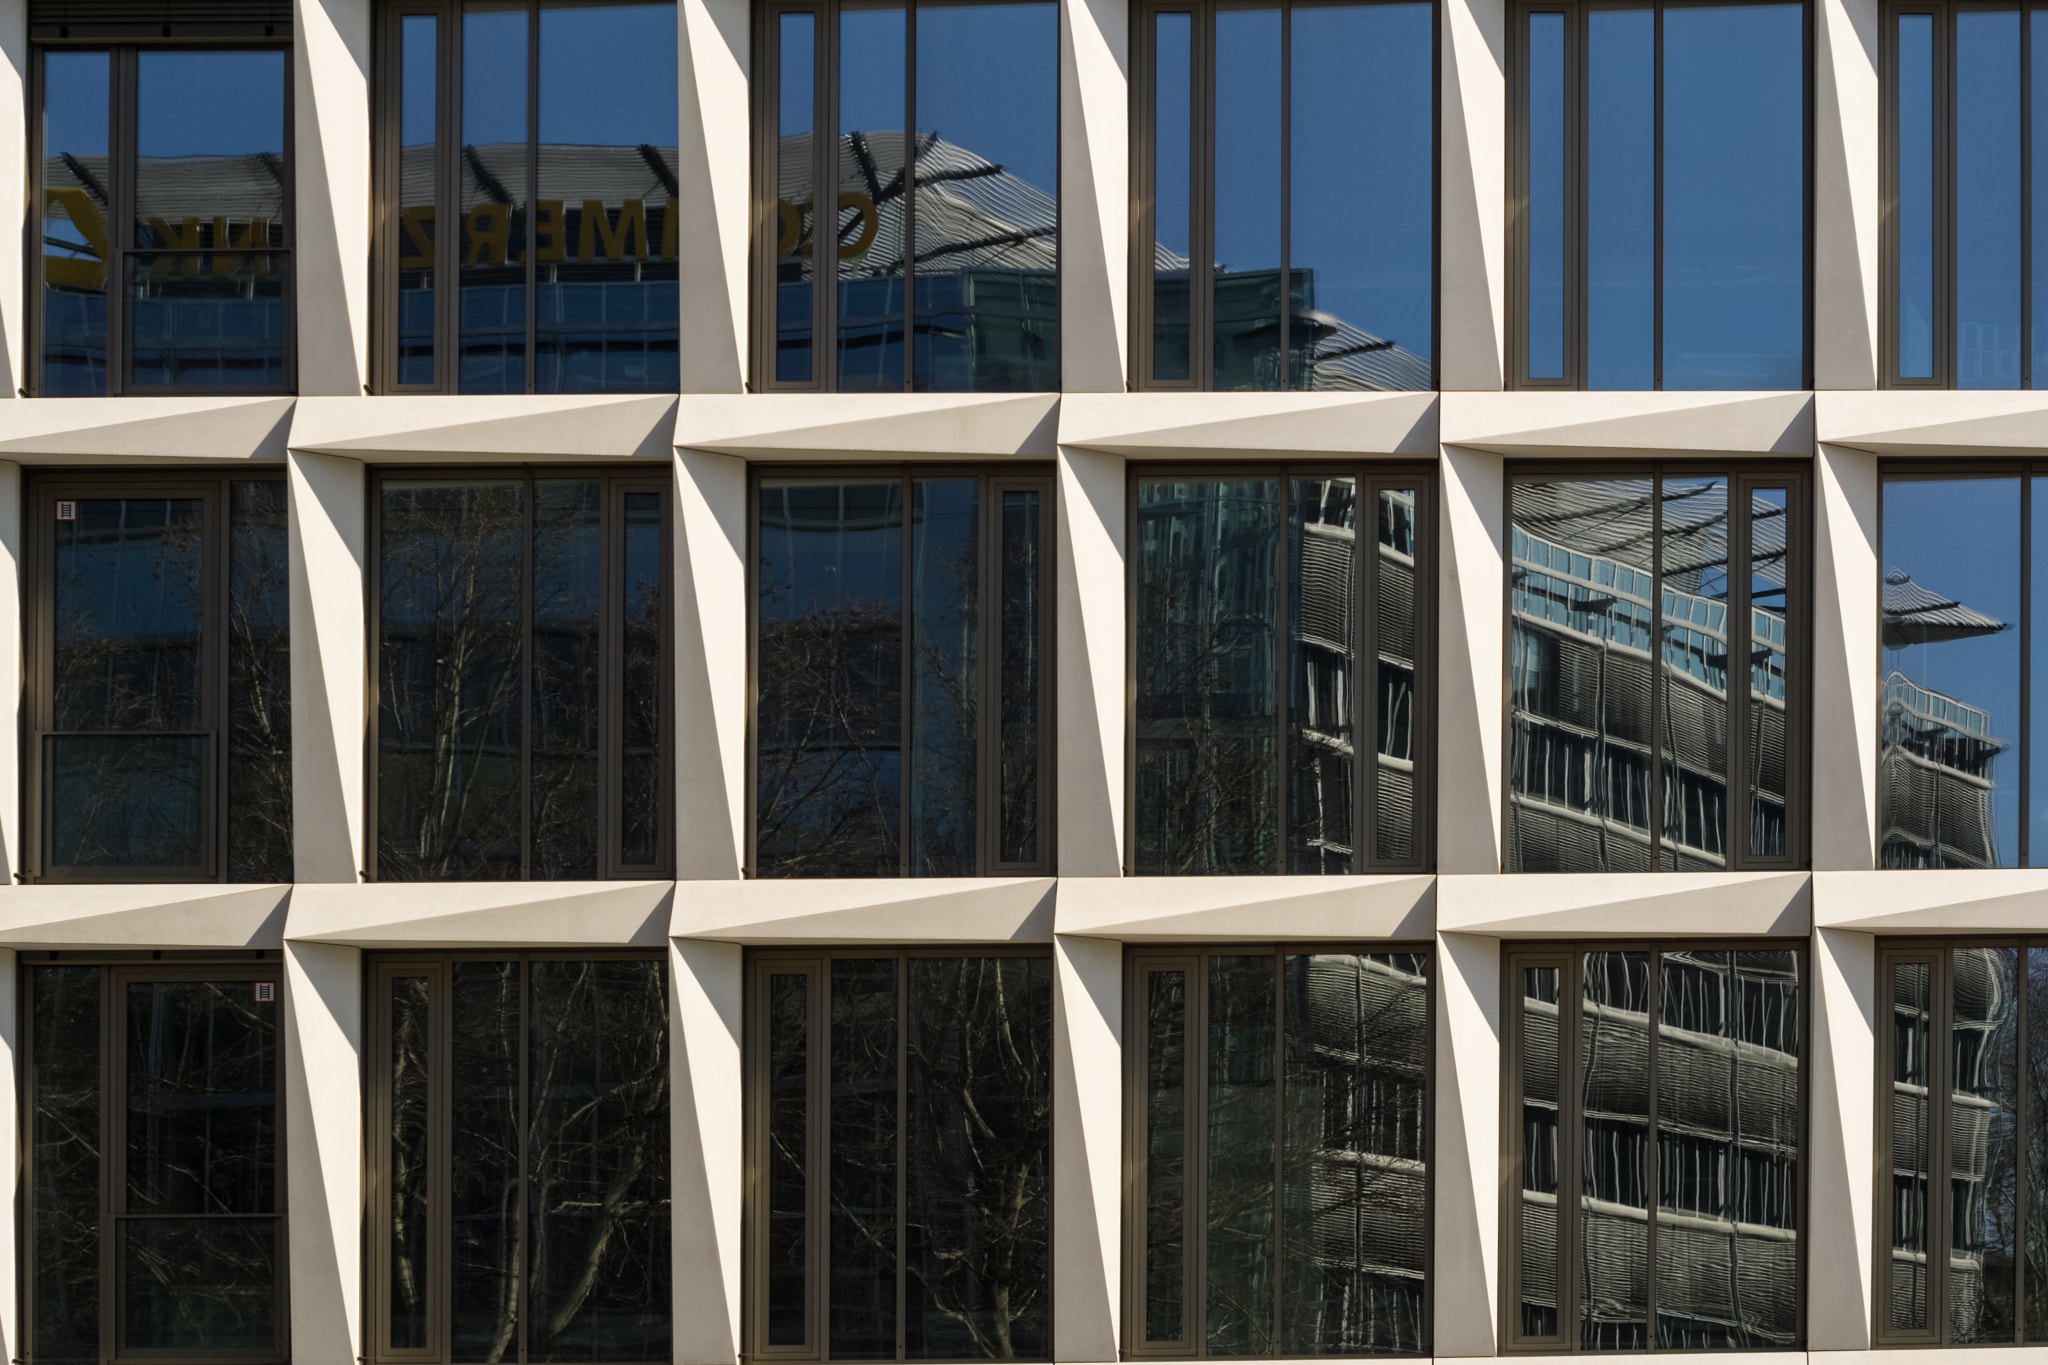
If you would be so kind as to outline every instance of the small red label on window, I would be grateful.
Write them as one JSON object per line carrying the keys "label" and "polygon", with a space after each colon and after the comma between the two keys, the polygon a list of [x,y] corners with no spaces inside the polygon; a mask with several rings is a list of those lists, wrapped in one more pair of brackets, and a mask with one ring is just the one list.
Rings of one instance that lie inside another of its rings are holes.
{"label": "small red label on window", "polygon": [[77,504],[75,500],[58,500],[56,504],[56,520],[63,522],[77,521]]}
{"label": "small red label on window", "polygon": [[275,999],[276,983],[272,981],[258,981],[254,983],[255,999],[256,1003],[274,1003]]}

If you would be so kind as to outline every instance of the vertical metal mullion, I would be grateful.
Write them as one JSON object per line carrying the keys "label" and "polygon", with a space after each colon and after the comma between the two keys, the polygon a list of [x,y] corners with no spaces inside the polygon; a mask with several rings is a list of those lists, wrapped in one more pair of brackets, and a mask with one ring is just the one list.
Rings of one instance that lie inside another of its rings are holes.
{"label": "vertical metal mullion", "polygon": [[210,786],[209,810],[213,828],[203,830],[205,864],[211,867],[212,881],[225,882],[228,878],[229,786],[226,761],[231,746],[228,680],[231,675],[231,645],[228,621],[233,585],[229,577],[233,505],[233,478],[223,475],[203,490],[202,571],[212,577],[202,597],[202,645],[213,677],[202,677],[202,704],[213,733],[205,751],[205,779]]}
{"label": "vertical metal mullion", "polygon": [[898,807],[899,877],[913,876],[911,852],[911,792],[914,781],[913,721],[916,709],[912,701],[913,678],[914,566],[915,538],[913,534],[915,475],[907,469],[902,478],[901,549],[900,553],[901,593],[899,656],[900,678],[898,728],[899,764],[897,790]]}
{"label": "vertical metal mullion", "polygon": [[1186,1339],[1192,1356],[1207,1356],[1206,1314],[1207,1294],[1208,1081],[1209,953],[1197,949],[1192,958],[1188,993],[1189,1011],[1185,1050],[1187,1079],[1183,1108],[1185,1143],[1183,1150],[1183,1181],[1186,1194],[1185,1243],[1192,1251],[1184,1316]]}
{"label": "vertical metal mullion", "polygon": [[1214,160],[1215,69],[1214,56],[1215,13],[1213,5],[1196,2],[1190,6],[1190,54],[1194,69],[1190,73],[1191,127],[1189,131],[1190,153],[1194,163],[1191,169],[1189,318],[1193,388],[1206,391],[1213,388],[1215,363],[1213,315],[1214,291]]}
{"label": "vertical metal mullion", "polygon": [[448,224],[453,230],[436,230],[435,261],[435,391],[452,395],[460,390],[460,229],[458,225],[460,190],[462,6],[452,0],[441,11],[437,23],[436,76],[437,80],[436,207],[437,224]]}
{"label": "vertical metal mullion", "polygon": [[516,1337],[520,1365],[528,1360],[531,1290],[531,1243],[529,1209],[531,1193],[530,1144],[531,1123],[529,1062],[531,1049],[529,1002],[531,993],[530,960],[522,953],[517,963],[518,1001],[518,1094],[515,1098],[519,1160],[517,1176],[518,1204],[516,1219]]}
{"label": "vertical metal mullion", "polygon": [[984,474],[976,474],[978,538],[976,600],[980,619],[972,636],[977,712],[975,729],[976,757],[974,785],[977,801],[975,828],[975,866],[978,875],[988,875],[999,857],[1000,785],[998,778],[1001,715],[999,675],[1002,664],[1001,586],[1006,567],[1002,512],[1003,489]]}
{"label": "vertical metal mullion", "polygon": [[897,1061],[896,1088],[896,1134],[895,1305],[895,1358],[899,1361],[906,1359],[907,1325],[907,1138],[908,1116],[907,1076],[908,1066],[908,977],[912,958],[900,951],[897,955],[896,987],[897,991],[896,1026]]}
{"label": "vertical metal mullion", "polygon": [[[1379,575],[1377,525],[1380,485],[1363,467],[1354,473],[1354,547],[1353,586],[1355,601],[1350,644],[1355,653],[1352,715],[1354,756],[1351,873],[1372,871],[1377,861],[1372,835],[1379,785],[1377,740],[1382,702],[1379,688],[1377,591]],[[1411,838],[1415,838],[1412,813],[1422,805],[1418,792],[1411,800]],[[1418,599],[1417,618],[1424,614]]]}
{"label": "vertical metal mullion", "polygon": [[838,248],[838,152],[840,135],[836,102],[839,34],[838,7],[829,0],[821,0],[816,9],[813,82],[813,258],[814,382],[821,391],[836,391],[838,356],[837,318]]}
{"label": "vertical metal mullion", "polygon": [[2031,289],[2033,272],[2031,193],[2032,184],[2031,167],[2031,0],[2018,0],[2020,84],[2019,138],[2019,180],[2021,265],[2020,280],[2020,376],[2022,389],[2032,389],[2033,322]]}
{"label": "vertical metal mullion", "polygon": [[1290,349],[1291,317],[1293,307],[1290,240],[1291,162],[1291,5],[1282,0],[1279,6],[1280,26],[1280,55],[1279,112],[1280,140],[1278,149],[1280,190],[1279,215],[1279,345],[1278,386],[1283,391],[1291,388],[1293,383]]}
{"label": "vertical metal mullion", "polygon": [[537,533],[537,483],[530,471],[524,475],[525,522],[522,547],[520,608],[522,641],[518,693],[521,699],[520,719],[519,790],[521,840],[519,858],[521,880],[531,880],[533,875],[532,754],[534,737],[532,724],[534,655],[533,591],[534,585],[534,549]]}
{"label": "vertical metal mullion", "polygon": [[813,1145],[807,1173],[806,1199],[807,1271],[806,1298],[812,1359],[822,1361],[830,1354],[830,1310],[826,1288],[830,1283],[832,1252],[829,1233],[829,1186],[831,1167],[831,1113],[832,1019],[830,1007],[833,958],[825,953],[818,960],[815,995],[807,1022],[807,1038],[816,1041],[815,1060],[807,1077],[807,1091],[812,1103],[806,1135]]}
{"label": "vertical metal mullion", "polygon": [[[2031,867],[2030,826],[2030,792],[2031,634],[2031,491],[2034,474],[2023,468],[2020,477],[2020,497],[2021,556],[2019,570],[2019,654],[2020,704],[2018,710],[2019,755],[2018,806],[2018,866]],[[2023,339],[2027,331],[2023,324]]]}
{"label": "vertical metal mullion", "polygon": [[[1724,811],[1723,856],[1727,871],[1745,869],[1754,850],[1751,843],[1754,775],[1751,771],[1753,709],[1750,682],[1754,646],[1751,591],[1753,499],[1748,477],[1739,472],[1730,472],[1725,541],[1728,548],[1728,603],[1724,649],[1727,658],[1724,686],[1729,742],[1724,758],[1727,766]],[[1790,532],[1788,519],[1787,623],[1789,644],[1791,584],[1789,580]],[[1788,488],[1786,516],[1789,520],[1791,496]]]}
{"label": "vertical metal mullion", "polygon": [[108,132],[109,174],[108,274],[106,296],[105,392],[113,397],[126,392],[130,357],[127,287],[128,255],[133,240],[133,206],[134,92],[136,77],[136,51],[132,46],[109,49],[111,107]]}
{"label": "vertical metal mullion", "polygon": [[1661,1015],[1661,949],[1651,949],[1647,955],[1646,1009],[1647,1013],[1646,1138],[1641,1171],[1645,1204],[1645,1316],[1646,1350],[1659,1351],[1657,1275],[1658,1269],[1658,1217],[1660,1205],[1659,1104],[1658,1070]]}
{"label": "vertical metal mullion", "polygon": [[915,392],[917,338],[915,301],[916,237],[918,138],[916,119],[917,57],[917,0],[904,0],[905,14],[905,161],[904,166],[903,329],[904,392]]}
{"label": "vertical metal mullion", "polygon": [[[2029,1086],[2024,1082],[2029,1056],[2027,1045],[2029,1025],[2028,980],[2029,943],[2022,939],[2015,953],[2014,990],[2018,1024],[2013,1041],[2016,1102],[2014,1111],[2019,1145],[2029,1141]],[[2027,1303],[2024,1292],[2027,1237],[2028,1162],[2023,1151],[2015,1151],[2015,1203],[2013,1285],[2015,1312],[2013,1339],[2016,1345],[2026,1341]],[[2022,39],[2024,48],[2025,31],[2023,19]]]}
{"label": "vertical metal mullion", "polygon": [[1663,594],[1664,587],[1662,522],[1663,466],[1653,466],[1649,480],[1651,491],[1651,549],[1653,585],[1651,607],[1650,675],[1651,691],[1649,789],[1647,796],[1650,837],[1650,869],[1662,872],[1662,851],[1668,816],[1663,788],[1662,734],[1665,685],[1663,662],[1664,639]]}
{"label": "vertical metal mullion", "polygon": [[598,758],[600,849],[596,865],[616,876],[622,868],[623,794],[620,789],[624,705],[623,658],[624,495],[611,477],[599,476],[600,502],[599,564],[600,568],[600,750]]}
{"label": "vertical metal mullion", "polygon": [[[1653,280],[1653,386],[1660,391],[1664,389],[1664,341],[1663,326],[1664,304],[1664,31],[1665,5],[1658,0],[1653,6]],[[1661,628],[1661,593],[1659,611]]]}
{"label": "vertical metal mullion", "polygon": [[120,1213],[124,1211],[125,1173],[120,1168],[125,1155],[124,1098],[118,1091],[122,1069],[117,1063],[115,1052],[125,1032],[121,1015],[122,993],[117,991],[113,971],[103,966],[98,972],[101,997],[99,1050],[101,1111],[99,1121],[101,1148],[99,1167],[101,1245],[99,1249],[99,1325],[102,1356],[111,1360],[121,1352],[117,1334],[119,1289],[117,1241],[121,1231]]}
{"label": "vertical metal mullion", "polygon": [[1266,1342],[1266,1354],[1279,1354],[1284,1323],[1284,1263],[1285,1211],[1284,1204],[1285,1104],[1285,948],[1276,944],[1274,951],[1275,1002],[1273,1018],[1275,1033],[1273,1050],[1274,1134],[1272,1211],[1273,1235],[1271,1243],[1273,1329]]}
{"label": "vertical metal mullion", "polygon": [[525,276],[527,281],[525,304],[525,393],[536,393],[537,349],[537,215],[539,191],[538,145],[539,141],[540,57],[539,0],[528,0],[527,116],[525,234]]}
{"label": "vertical metal mullion", "polygon": [[1276,536],[1274,600],[1276,611],[1276,757],[1275,784],[1276,839],[1274,871],[1281,874],[1287,873],[1291,838],[1288,796],[1290,703],[1292,665],[1289,628],[1291,603],[1288,588],[1288,544],[1292,528],[1291,503],[1292,482],[1289,469],[1283,465],[1277,470],[1278,490],[1278,532]]}
{"label": "vertical metal mullion", "polygon": [[1559,1311],[1558,1336],[1560,1347],[1568,1351],[1577,1350],[1581,1273],[1580,1218],[1583,1178],[1580,1168],[1581,1131],[1579,1030],[1582,1023],[1584,951],[1568,952],[1560,969],[1557,1085],[1558,1137],[1557,1243],[1559,1247],[1554,1295]]}
{"label": "vertical metal mullion", "polygon": [[1936,1345],[1948,1345],[1947,1267],[1950,1251],[1948,1142],[1948,1052],[1951,1045],[1949,1010],[1951,950],[1946,945],[1930,952],[1929,989],[1926,1003],[1928,1044],[1927,1073],[1928,1085],[1927,1130],[1923,1144],[1927,1171],[1926,1228],[1923,1239],[1927,1266],[1927,1325]]}

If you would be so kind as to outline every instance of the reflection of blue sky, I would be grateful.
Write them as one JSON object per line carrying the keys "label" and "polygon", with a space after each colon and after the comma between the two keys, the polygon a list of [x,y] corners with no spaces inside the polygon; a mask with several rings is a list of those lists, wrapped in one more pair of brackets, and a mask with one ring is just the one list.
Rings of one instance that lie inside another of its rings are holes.
{"label": "reflection of blue sky", "polygon": [[170,157],[284,152],[284,100],[288,53],[281,51],[143,51],[138,54],[137,154],[143,157]]}
{"label": "reflection of blue sky", "polygon": [[969,5],[921,4],[917,11],[917,126],[1002,167],[1049,194],[1057,194],[1057,10],[1053,3],[1034,0],[1030,3]]}
{"label": "reflection of blue sky", "polygon": [[815,16],[807,12],[783,12],[779,20],[778,135],[784,137],[811,133],[812,129],[812,112],[815,95]]}
{"label": "reflection of blue sky", "polygon": [[902,7],[848,6],[843,7],[840,18],[839,129],[841,135],[885,129],[902,130],[905,122],[905,21]]}
{"label": "reflection of blue sky", "polygon": [[1281,23],[1278,9],[1220,10],[1215,14],[1214,253],[1217,264],[1231,271],[1275,270],[1280,266],[1281,126]]}
{"label": "reflection of blue sky", "polygon": [[540,15],[540,141],[551,144],[674,147],[678,134],[677,76],[678,70],[677,9],[672,3],[601,6],[543,6]]}
{"label": "reflection of blue sky", "polygon": [[462,142],[471,146],[525,141],[527,137],[526,90],[528,15],[524,9],[471,8],[465,11],[462,28]]}
{"label": "reflection of blue sky", "polygon": [[1654,325],[1655,217],[1654,16],[1648,8],[1592,11],[1588,15],[1587,258],[1587,385],[1596,389],[1651,389],[1655,381]]}
{"label": "reflection of blue sky", "polygon": [[1894,217],[1897,255],[1898,371],[1901,377],[1929,378],[1934,375],[1933,306],[1933,30],[1934,16],[1926,13],[1900,13],[1893,16],[1896,83],[1895,145],[1898,202]]}
{"label": "reflection of blue sky", "polygon": [[1955,180],[1957,388],[2017,388],[2019,381],[2020,275],[2020,74],[2019,17],[2017,11],[1988,12],[1959,9],[1955,16],[1956,93]]}
{"label": "reflection of blue sky", "polygon": [[433,143],[436,133],[436,55],[438,20],[434,15],[407,15],[402,18],[401,78],[402,82],[401,143],[407,146],[427,145]]}
{"label": "reflection of blue sky", "polygon": [[[45,118],[43,155],[47,157],[65,153],[80,157],[104,157],[108,147],[109,98],[109,58],[106,53],[46,52],[44,90]],[[48,211],[43,224],[44,236],[77,246],[84,246],[85,236],[63,210]]]}

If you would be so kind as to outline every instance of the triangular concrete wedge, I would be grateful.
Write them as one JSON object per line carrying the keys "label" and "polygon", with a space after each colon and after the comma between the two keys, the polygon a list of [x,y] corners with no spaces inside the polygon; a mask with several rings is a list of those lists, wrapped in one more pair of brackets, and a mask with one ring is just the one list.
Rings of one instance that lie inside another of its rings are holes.
{"label": "triangular concrete wedge", "polygon": [[133,396],[108,399],[38,399],[31,402],[0,404],[0,455],[21,462],[101,463],[141,459],[174,461],[283,460],[295,406],[292,398],[226,399]]}
{"label": "triangular concrete wedge", "polygon": [[989,395],[911,394],[827,395],[823,394],[689,395],[679,403],[675,445],[758,460],[794,458],[886,456],[892,458],[1053,457],[1060,397],[1053,394]]}
{"label": "triangular concrete wedge", "polygon": [[1193,940],[1242,941],[1428,938],[1436,931],[1436,880],[1427,876],[1345,877],[1259,877],[1069,878],[1060,881],[1056,925],[1058,933],[1132,941]]}
{"label": "triangular concrete wedge", "polygon": [[0,888],[0,945],[20,949],[105,948],[279,948],[292,888],[283,885],[205,886],[156,885],[26,886]]}
{"label": "triangular concrete wedge", "polygon": [[1439,879],[1437,924],[1441,931],[1527,938],[1586,934],[1660,936],[1780,935],[1809,933],[1812,921],[1811,873],[1614,873],[1446,876]]}
{"label": "triangular concrete wedge", "polygon": [[1435,457],[1438,443],[1438,398],[1434,393],[1280,394],[1265,393],[1068,395],[1061,402],[1060,445],[1137,458],[1191,455],[1243,457],[1379,455],[1399,454]]}
{"label": "triangular concrete wedge", "polygon": [[1442,443],[1514,456],[1567,457],[1603,450],[1619,453],[1720,456],[1775,454],[1811,458],[1815,426],[1812,396],[1799,391],[1701,397],[1652,393],[1578,393],[1445,394],[1442,411]]}
{"label": "triangular concrete wedge", "polygon": [[512,396],[494,397],[389,397],[374,399],[301,399],[291,430],[291,448],[360,458],[426,456],[455,460],[669,458],[677,398],[669,396]]}
{"label": "triangular concrete wedge", "polygon": [[527,882],[487,884],[388,883],[358,886],[298,886],[283,935],[287,940],[337,943],[367,948],[417,946],[457,947],[514,944],[541,946],[652,945],[662,943],[669,919],[672,882],[562,883]]}
{"label": "triangular concrete wedge", "polygon": [[690,881],[677,883],[672,936],[745,943],[970,942],[1050,942],[1054,927],[1054,878],[946,879]]}

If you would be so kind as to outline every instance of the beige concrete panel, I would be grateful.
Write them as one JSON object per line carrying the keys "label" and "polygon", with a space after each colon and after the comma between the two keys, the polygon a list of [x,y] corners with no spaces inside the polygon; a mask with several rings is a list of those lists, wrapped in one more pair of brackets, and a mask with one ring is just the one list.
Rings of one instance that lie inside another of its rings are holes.
{"label": "beige concrete panel", "polygon": [[1437,450],[1437,396],[1430,393],[1191,393],[1069,394],[1060,401],[1059,444],[1137,459],[1229,458],[1242,459],[1376,455],[1436,456]]}
{"label": "beige concrete panel", "polygon": [[1057,507],[1055,696],[1058,790],[1056,855],[1062,876],[1117,876],[1122,873],[1125,791],[1127,667],[1126,539],[1128,494],[1124,459],[1076,449],[1060,451]]}
{"label": "beige concrete panel", "polygon": [[[25,190],[29,182],[28,158],[31,136],[26,116],[31,55],[28,39],[27,0],[0,0],[0,184],[19,186]],[[27,382],[26,271],[33,252],[7,252],[0,260],[0,397],[15,397]],[[15,1346],[11,1313],[0,1330],[5,1332],[4,1348]],[[24,202],[27,220],[33,223],[39,217],[38,207]],[[11,1296],[12,1281],[5,1292]]]}
{"label": "beige concrete panel", "polygon": [[1014,457],[1053,458],[1060,396],[1053,394],[845,394],[773,393],[742,395],[688,395],[680,403],[674,436],[676,446],[734,455],[753,461],[946,459]]}
{"label": "beige concrete panel", "polygon": [[1438,528],[1441,569],[1438,603],[1439,720],[1438,725],[1437,866],[1441,872],[1490,873],[1501,868],[1501,800],[1505,689],[1504,678],[1506,488],[1503,461],[1493,454],[1445,447],[1442,454]]}
{"label": "beige concrete panel", "polygon": [[940,943],[1048,942],[1054,933],[1054,878],[922,878],[719,880],[676,883],[671,935],[679,939],[712,939],[749,944]]}
{"label": "beige concrete panel", "polygon": [[672,1083],[671,1132],[674,1359],[678,1365],[734,1365],[740,1341],[743,1192],[743,950],[735,944],[675,940],[670,946]]}
{"label": "beige concrete panel", "polygon": [[1436,988],[1433,1162],[1434,1353],[1438,1358],[1490,1356],[1497,1350],[1501,1059],[1501,944],[1497,938],[1464,934],[1438,934],[1434,961]]}
{"label": "beige concrete panel", "polygon": [[368,702],[366,596],[367,481],[365,467],[355,460],[295,451],[288,460],[289,570],[293,763],[294,873],[299,882],[356,883],[364,864],[364,751]]}
{"label": "beige concrete panel", "polygon": [[1054,940],[1053,1179],[1053,1358],[1057,1361],[1117,1360],[1122,1284],[1121,1194],[1123,1186],[1123,949],[1111,941],[1060,936]]}
{"label": "beige concrete panel", "polygon": [[13,886],[0,890],[0,943],[16,949],[124,949],[279,948],[292,888],[281,884],[227,885],[215,884],[157,884]]}
{"label": "beige concrete panel", "polygon": [[1128,0],[1068,0],[1060,6],[1060,194],[1061,384],[1066,392],[1122,392],[1127,374],[1130,204],[1129,49],[1130,21]]}
{"label": "beige concrete panel", "polygon": [[1440,930],[1487,934],[1512,939],[1607,936],[1806,935],[1813,921],[1812,875],[1804,872],[1696,873],[1616,873],[1612,872],[1439,877],[1437,923]]}
{"label": "beige concrete panel", "polygon": [[373,6],[370,0],[294,0],[294,121],[293,278],[297,339],[298,393],[309,395],[360,395],[368,381],[370,269],[370,86]]}
{"label": "beige concrete panel", "polygon": [[1812,830],[1812,866],[1817,870],[1867,870],[1875,866],[1878,738],[1881,691],[1878,633],[1880,566],[1878,540],[1879,488],[1876,457],[1823,443],[1818,450],[1814,610],[1814,696],[1823,700],[1814,707]]}
{"label": "beige concrete panel", "polygon": [[[22,552],[23,509],[20,465],[0,460],[0,793],[19,793],[21,715],[24,680],[22,604],[24,600]],[[22,865],[20,834],[20,801],[0,799],[0,885],[10,885]]]}
{"label": "beige concrete panel", "polygon": [[363,1346],[361,1313],[363,1185],[362,1047],[363,1043],[362,955],[356,948],[296,943],[285,945],[284,1136],[291,1354],[297,1365],[354,1365]]}
{"label": "beige concrete panel", "polygon": [[680,315],[685,321],[679,336],[680,386],[683,392],[739,393],[747,379],[748,237],[751,209],[750,7],[745,0],[680,0],[678,31],[679,60],[678,219],[678,240],[688,244],[679,287]]}
{"label": "beige concrete panel", "polygon": [[1873,1278],[1874,1116],[1876,1108],[1875,1000],[1876,992],[1875,939],[1868,934],[1821,929],[1814,933],[1811,958],[1814,990],[1809,1170],[1807,1338],[1816,1350],[1856,1350],[1869,1346],[1872,1332]]}
{"label": "beige concrete panel", "polygon": [[748,804],[746,773],[748,693],[747,474],[743,460],[694,450],[675,451],[674,549],[676,606],[674,615],[676,874],[683,879],[737,878],[741,875]]}
{"label": "beige concrete panel", "polygon": [[[27,1064],[19,1049],[22,1036],[20,978],[17,969],[17,954],[12,950],[0,950],[0,1087],[9,1100],[21,1095]],[[19,1282],[18,1237],[0,1238],[0,1351],[8,1361],[31,1358],[21,1331],[21,1317],[17,1286]],[[0,1177],[0,1207],[26,1210],[25,1193],[20,1183],[21,1162],[9,1161]],[[0,1150],[22,1152],[20,1106],[12,1102],[0,1105]]]}
{"label": "beige concrete panel", "polygon": [[1820,0],[1815,9],[1815,81],[1813,152],[1814,385],[1818,389],[1870,390],[1877,383],[1879,169],[1878,0]]}
{"label": "beige concrete panel", "polygon": [[301,884],[295,888],[285,926],[286,941],[344,944],[360,948],[417,947],[457,948],[501,944],[592,947],[657,945],[667,934],[674,883],[662,881],[503,882],[375,883],[352,886]]}
{"label": "beige concrete panel", "polygon": [[1438,383],[1443,390],[1489,391],[1503,388],[1506,291],[1506,6],[1502,0],[1452,0],[1440,7],[1440,219]]}
{"label": "beige concrete panel", "polygon": [[391,396],[299,400],[292,422],[288,444],[295,451],[315,451],[369,462],[418,463],[615,460],[624,459],[669,460],[676,398],[664,395],[497,395],[493,396],[397,395]]}
{"label": "beige concrete panel", "polygon": [[1817,925],[1883,935],[1940,935],[1953,933],[2048,932],[2048,869],[1962,869],[1946,870],[1815,872],[1814,914]]}
{"label": "beige concrete panel", "polygon": [[1816,436],[1819,441],[1873,453],[1918,458],[1982,458],[2048,454],[2048,391],[1949,391],[1896,389],[1867,392],[1820,393],[1816,395]]}
{"label": "beige concrete panel", "polygon": [[1811,456],[1814,437],[1813,396],[1803,392],[1718,393],[1629,391],[1617,392],[1523,391],[1491,394],[1444,394],[1441,410],[1441,438],[1444,444],[1526,458],[1767,455]]}
{"label": "beige concrete panel", "polygon": [[249,398],[131,396],[108,398],[45,398],[22,404],[0,404],[0,457],[26,464],[107,464],[144,462],[215,462],[244,460],[282,460],[295,402],[292,398]]}
{"label": "beige concrete panel", "polygon": [[1435,932],[1435,879],[1428,876],[1303,876],[1067,878],[1059,886],[1055,930],[1062,936],[1078,935],[1121,941],[1283,941],[1428,938]]}

